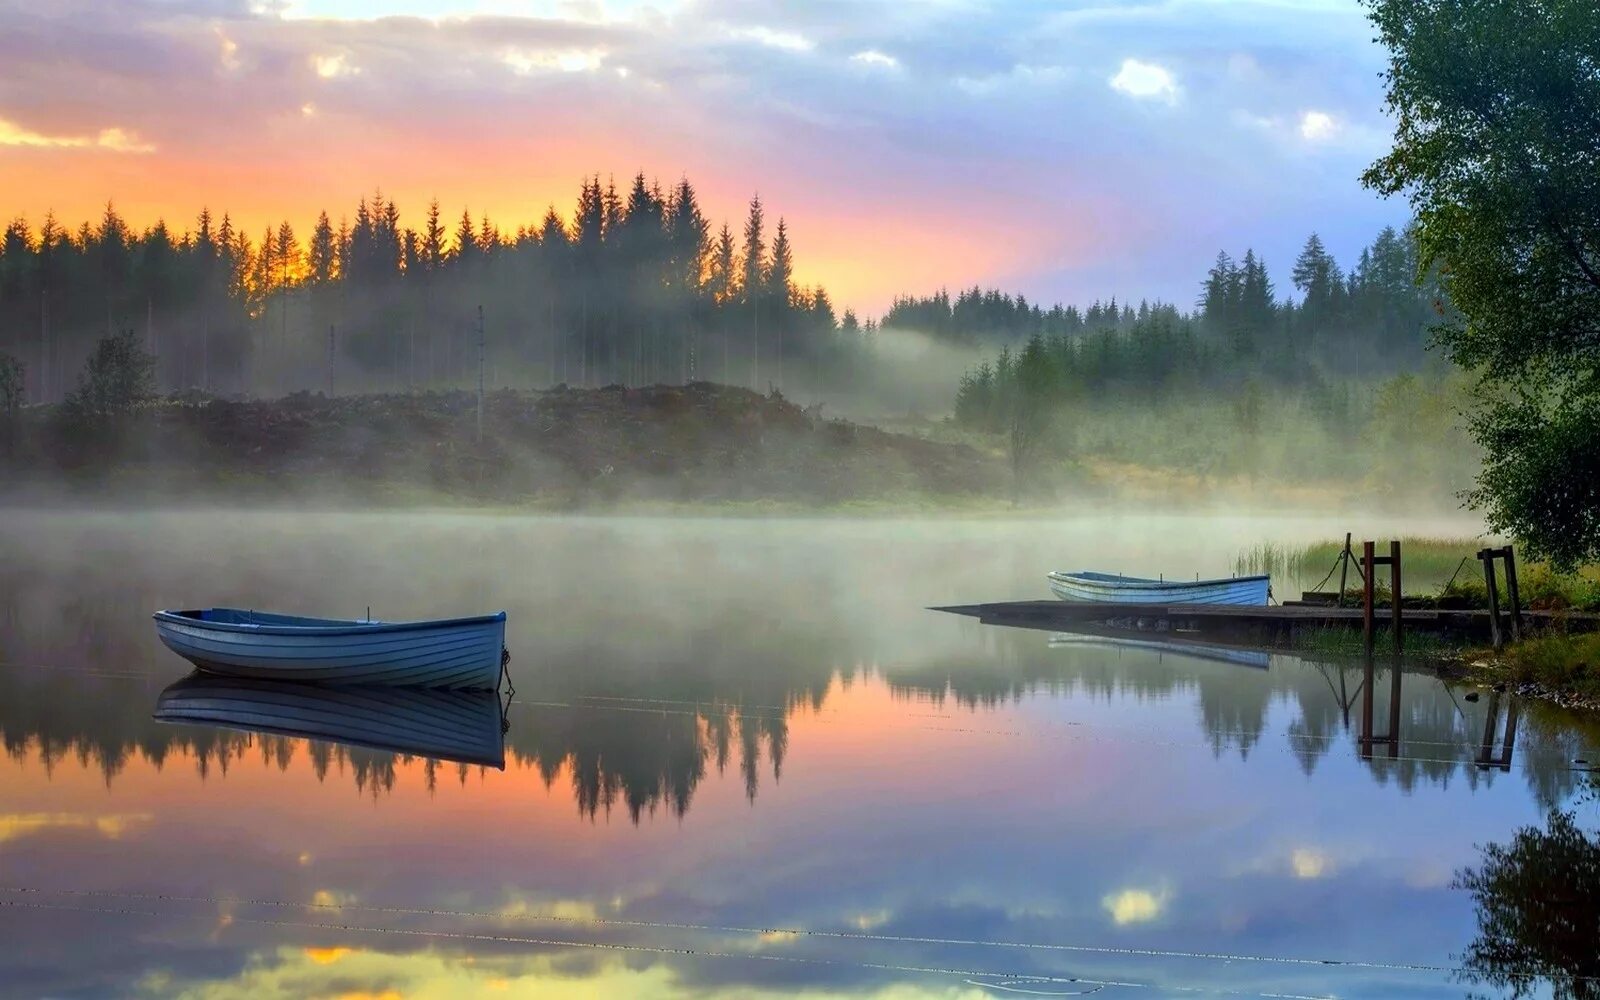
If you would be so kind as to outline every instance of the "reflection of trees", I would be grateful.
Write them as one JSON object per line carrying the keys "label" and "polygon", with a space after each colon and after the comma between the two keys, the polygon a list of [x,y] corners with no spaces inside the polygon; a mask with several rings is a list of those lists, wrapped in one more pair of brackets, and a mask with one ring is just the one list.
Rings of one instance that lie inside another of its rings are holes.
{"label": "reflection of trees", "polygon": [[[1216,756],[1235,749],[1245,757],[1259,745],[1274,703],[1293,704],[1297,714],[1287,725],[1287,745],[1308,777],[1338,743],[1359,744],[1359,706],[1365,680],[1360,661],[1315,662],[1276,654],[1267,672],[1148,648],[1047,647],[1043,632],[1022,629],[988,628],[993,651],[984,657],[952,656],[887,668],[885,678],[897,694],[974,707],[1002,705],[1042,691],[1108,699],[1166,700],[1185,693],[1197,699],[1202,734]],[[1422,783],[1447,787],[1456,780],[1473,787],[1494,782],[1497,772],[1475,767],[1487,702],[1467,709],[1430,668],[1404,664],[1399,703],[1400,752],[1393,760],[1380,752],[1364,759],[1375,780],[1410,791]],[[1549,809],[1568,799],[1579,778],[1570,763],[1582,746],[1600,741],[1600,722],[1536,704],[1526,707],[1516,754],[1524,777],[1539,803]],[[1386,730],[1392,686],[1392,663],[1376,668],[1373,682],[1381,730]]]}
{"label": "reflection of trees", "polygon": [[723,774],[731,760],[735,743],[746,795],[753,801],[758,791],[763,758],[770,765],[774,779],[779,779],[787,746],[788,711],[716,703],[697,706],[676,703],[658,708],[584,704],[570,708],[532,705],[512,723],[509,749],[516,760],[537,767],[550,784],[564,767],[569,770],[579,811],[592,818],[621,804],[634,822],[663,805],[676,817],[686,813],[696,787],[712,767]]}
{"label": "reflection of trees", "polygon": [[[770,589],[748,585],[747,571],[767,576],[768,562],[754,556],[704,584],[716,592],[685,615],[681,604],[653,601],[665,563],[654,563],[613,605],[594,600],[605,586],[583,574],[610,579],[616,564],[573,563],[581,586],[550,586],[525,598],[514,588],[477,588],[478,577],[453,580],[450,599],[485,606],[493,593],[511,597],[512,621],[524,623],[513,665],[525,704],[513,705],[508,749],[512,762],[536,767],[548,783],[567,775],[579,810],[588,817],[623,808],[634,821],[658,809],[682,816],[705,777],[735,771],[753,800],[762,782],[782,775],[792,712],[819,705],[831,683],[858,676],[847,664],[876,662],[871,630],[829,597],[831,577],[801,578],[811,601],[774,602]],[[36,752],[47,768],[73,754],[111,780],[135,756],[160,766],[174,753],[189,759],[202,775],[223,774],[240,759],[285,768],[303,752],[318,776],[345,775],[367,794],[384,794],[411,757],[222,731],[156,724],[148,715],[160,688],[187,669],[156,642],[147,613],[199,591],[242,605],[265,593],[292,593],[300,610],[346,606],[349,579],[309,572],[326,554],[300,565],[274,557],[269,542],[239,542],[248,558],[231,559],[208,577],[204,543],[166,532],[143,541],[120,522],[92,528],[49,553],[20,550],[14,532],[0,541],[0,661],[88,669],[0,670],[0,744],[13,756]],[[1194,703],[1202,736],[1215,754],[1259,752],[1268,721],[1290,707],[1286,745],[1309,776],[1337,743],[1356,741],[1350,710],[1361,682],[1361,667],[1278,658],[1267,671],[1150,649],[1048,648],[1042,632],[974,626],[954,652],[917,645],[879,669],[894,695],[975,709],[1005,705],[1042,692],[1110,700]],[[1493,782],[1498,772],[1471,767],[1481,735],[1483,706],[1458,706],[1435,677],[1407,671],[1401,698],[1402,753],[1394,761],[1375,754],[1368,764],[1375,779],[1409,789],[1423,783]],[[1578,747],[1600,737],[1588,723],[1536,708],[1525,715],[1516,761],[1539,802],[1551,808],[1571,795]],[[458,535],[423,536],[423,556],[444,567],[460,547]],[[364,547],[315,533],[323,548],[360,563]],[[470,772],[425,761],[427,787]],[[402,586],[382,599],[428,606]],[[1385,713],[1389,687],[1386,668],[1375,684]],[[128,672],[132,677],[102,677],[92,671]]]}
{"label": "reflection of trees", "polygon": [[1455,886],[1470,892],[1477,907],[1478,935],[1465,952],[1462,977],[1468,982],[1510,991],[1513,997],[1530,996],[1542,982],[1549,982],[1553,997],[1563,1000],[1600,996],[1600,839],[1579,828],[1573,814],[1559,811],[1550,813],[1545,828],[1526,827],[1506,843],[1485,846],[1481,865],[1458,872]]}
{"label": "reflection of trees", "polygon": [[[648,597],[664,589],[664,564],[653,563],[643,577],[644,592],[610,606],[585,595],[615,591],[613,572],[590,558],[573,563],[572,572],[607,577],[607,585],[564,587],[508,605],[534,648],[513,649],[525,698],[573,705],[572,709],[514,706],[509,751],[513,761],[538,767],[548,783],[567,769],[579,809],[588,816],[621,804],[634,820],[662,805],[681,816],[710,768],[737,766],[752,800],[765,770],[777,779],[788,748],[788,714],[802,704],[820,705],[846,641],[833,608],[820,600],[774,611],[770,593],[734,579],[734,592],[700,606],[687,622],[674,603],[651,604]],[[290,519],[276,525],[278,542],[258,535],[229,535],[226,545],[248,555],[222,561],[206,542],[181,531],[146,537],[123,520],[91,522],[68,540],[38,539],[0,531],[0,746],[15,758],[36,754],[47,769],[67,754],[98,770],[108,783],[138,756],[161,768],[173,756],[188,758],[202,777],[219,774],[259,752],[264,763],[284,768],[303,751],[319,779],[347,774],[360,790],[377,796],[394,788],[397,770],[420,758],[265,735],[155,723],[149,713],[161,689],[188,669],[158,644],[148,613],[205,592],[221,603],[248,605],[262,594],[290,594],[300,610],[346,607],[350,579],[303,571],[307,545],[280,552],[285,535],[322,537],[326,550],[354,560],[368,558],[360,543]],[[438,581],[438,567],[459,559],[461,539],[448,529],[418,539],[429,573],[393,574],[400,581]],[[479,607],[521,593],[474,577],[454,581],[452,598]],[[390,598],[428,607],[432,598],[406,593],[405,586],[390,591]],[[422,761],[424,779],[431,790],[442,777],[439,762]],[[617,703],[583,700],[600,693],[628,696]],[[806,582],[820,593],[829,593],[826,578]]]}

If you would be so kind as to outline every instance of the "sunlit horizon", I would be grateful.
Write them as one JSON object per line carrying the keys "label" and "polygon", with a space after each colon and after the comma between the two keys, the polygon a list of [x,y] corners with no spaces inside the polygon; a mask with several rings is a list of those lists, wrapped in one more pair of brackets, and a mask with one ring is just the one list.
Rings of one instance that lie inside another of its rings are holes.
{"label": "sunlit horizon", "polygon": [[1258,251],[1286,291],[1291,255],[1313,229],[1346,261],[1383,226],[1405,222],[1406,206],[1363,192],[1356,177],[1387,135],[1378,107],[1380,58],[1356,2],[1257,0],[1082,5],[1052,12],[1012,3],[981,9],[946,3],[868,5],[845,26],[809,11],[711,3],[538,4],[456,0],[244,2],[204,0],[179,9],[133,5],[108,13],[89,3],[62,3],[42,11],[7,1],[9,78],[0,88],[0,183],[10,196],[0,211],[38,225],[49,211],[69,230],[100,217],[108,201],[137,230],[161,220],[181,234],[205,207],[253,235],[286,219],[303,235],[323,210],[336,222],[378,189],[398,204],[404,225],[418,225],[433,197],[449,220],[487,215],[506,233],[538,222],[552,205],[569,222],[580,179],[597,174],[625,189],[637,171],[667,187],[688,176],[713,224],[738,229],[752,195],[788,222],[796,248],[797,282],[825,286],[839,305],[879,314],[896,295],[983,284],[1049,301],[1166,299],[1190,306],[1196,282],[1217,249]]}

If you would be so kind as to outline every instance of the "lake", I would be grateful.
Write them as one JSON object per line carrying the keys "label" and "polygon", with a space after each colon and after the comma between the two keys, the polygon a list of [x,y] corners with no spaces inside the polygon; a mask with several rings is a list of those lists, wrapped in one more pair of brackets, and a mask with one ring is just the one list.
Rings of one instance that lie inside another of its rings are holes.
{"label": "lake", "polygon": [[[0,512],[0,995],[21,997],[681,997],[1328,996],[1369,998],[1498,995],[1509,980],[1469,978],[1483,907],[1524,902],[1458,888],[1458,874],[1563,808],[1589,831],[1600,817],[1588,767],[1600,759],[1596,724],[1504,697],[1471,697],[1418,666],[1378,665],[1369,689],[1360,662],[1206,655],[1154,645],[992,627],[926,610],[929,605],[1047,597],[1048,568],[1226,576],[1237,551],[1261,541],[1308,541],[1344,531],[1473,534],[1472,522],[1185,516],[1096,511],[1049,520],[686,519],[177,511]],[[515,693],[505,708],[504,768],[152,719],[163,691],[190,671],[155,639],[152,610],[209,605],[396,620],[506,609]],[[1546,973],[1600,974],[1557,942]],[[1364,691],[1372,690],[1379,735],[1397,740],[1362,744]]]}

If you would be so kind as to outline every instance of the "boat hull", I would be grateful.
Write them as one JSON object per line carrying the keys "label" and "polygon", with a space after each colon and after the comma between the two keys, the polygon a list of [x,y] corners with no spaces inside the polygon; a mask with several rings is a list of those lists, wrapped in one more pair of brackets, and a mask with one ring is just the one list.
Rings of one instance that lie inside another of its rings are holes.
{"label": "boat hull", "polygon": [[1089,633],[1052,633],[1046,643],[1050,649],[1082,649],[1120,653],[1125,650],[1140,650],[1192,660],[1218,662],[1264,670],[1270,668],[1270,655],[1268,651],[1172,640],[1115,637]]}
{"label": "boat hull", "polygon": [[160,694],[153,717],[163,723],[213,726],[243,731],[309,739],[449,761],[504,768],[502,711],[495,692],[384,688],[331,687],[225,677],[197,673],[172,684]]}
{"label": "boat hull", "polygon": [[1053,572],[1047,575],[1051,589],[1056,597],[1069,602],[1154,605],[1165,604],[1187,604],[1265,606],[1268,602],[1270,577],[1256,576],[1197,581],[1163,581],[1085,572],[1075,573]]}
{"label": "boat hull", "polygon": [[170,649],[203,671],[233,677],[334,685],[391,686],[468,690],[494,690],[500,683],[506,614],[443,621],[404,623],[342,622],[213,609],[205,612],[159,612],[154,616],[159,638]]}

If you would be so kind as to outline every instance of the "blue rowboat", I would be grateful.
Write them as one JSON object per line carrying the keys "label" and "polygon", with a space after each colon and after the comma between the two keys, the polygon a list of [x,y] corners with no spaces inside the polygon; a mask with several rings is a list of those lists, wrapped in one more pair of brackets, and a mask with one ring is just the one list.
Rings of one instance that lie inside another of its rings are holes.
{"label": "blue rowboat", "polygon": [[197,672],[167,687],[158,698],[153,718],[164,723],[200,725],[331,742],[435,759],[505,768],[500,698],[491,691],[447,691],[395,688],[324,687],[312,685],[213,676]]}
{"label": "blue rowboat", "polygon": [[1191,581],[1164,581],[1092,572],[1058,572],[1048,573],[1051,590],[1060,599],[1071,602],[1158,605],[1194,604],[1264,606],[1268,603],[1270,577],[1265,575]]}
{"label": "blue rowboat", "polygon": [[1047,644],[1050,649],[1086,649],[1100,651],[1144,650],[1154,652],[1163,657],[1168,655],[1196,660],[1218,662],[1266,670],[1270,665],[1269,651],[1171,640],[1115,637],[1088,633],[1053,633],[1048,637]]}
{"label": "blue rowboat", "polygon": [[154,614],[158,636],[166,646],[202,670],[228,676],[308,683],[492,690],[498,687],[503,667],[506,612],[460,619],[398,623],[310,618],[213,607],[205,610],[161,611]]}

